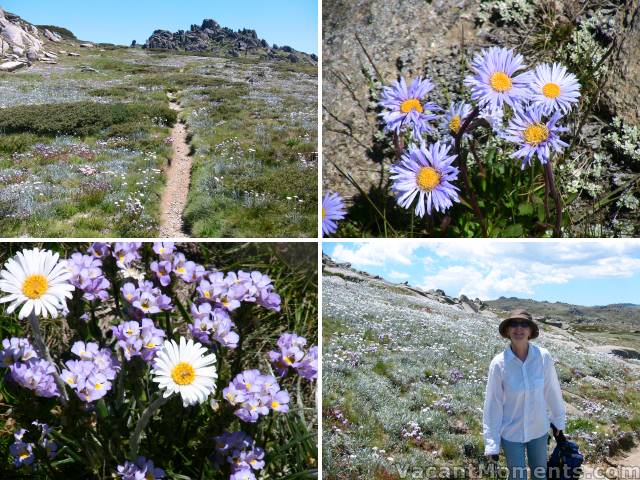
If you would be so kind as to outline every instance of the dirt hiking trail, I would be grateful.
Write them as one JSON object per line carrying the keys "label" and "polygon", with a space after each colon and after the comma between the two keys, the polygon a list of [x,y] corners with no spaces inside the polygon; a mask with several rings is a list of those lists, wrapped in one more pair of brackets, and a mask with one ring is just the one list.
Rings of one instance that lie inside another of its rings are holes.
{"label": "dirt hiking trail", "polygon": [[[188,237],[183,230],[182,219],[182,214],[186,205],[189,188],[192,163],[185,124],[178,120],[173,128],[171,133],[172,155],[170,163],[165,169],[167,180],[161,199],[160,210],[161,214],[160,231],[160,237]],[[180,112],[182,109],[174,94],[168,93],[171,109]]]}

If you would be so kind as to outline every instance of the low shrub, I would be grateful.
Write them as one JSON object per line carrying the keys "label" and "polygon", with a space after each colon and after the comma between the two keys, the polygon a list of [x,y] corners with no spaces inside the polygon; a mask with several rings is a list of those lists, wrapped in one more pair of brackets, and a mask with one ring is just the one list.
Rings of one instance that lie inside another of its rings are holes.
{"label": "low shrub", "polygon": [[68,134],[84,136],[94,134],[106,128],[128,122],[158,119],[169,125],[173,125],[177,119],[177,114],[166,105],[133,103],[129,104],[101,104],[90,102],[78,102],[65,104],[48,104],[12,107],[0,111],[0,132],[8,134],[25,132],[45,135]]}

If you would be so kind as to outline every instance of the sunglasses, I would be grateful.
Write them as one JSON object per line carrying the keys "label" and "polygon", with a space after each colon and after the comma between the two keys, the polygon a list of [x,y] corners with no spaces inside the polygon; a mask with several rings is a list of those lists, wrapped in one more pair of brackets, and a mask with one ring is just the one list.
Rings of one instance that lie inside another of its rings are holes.
{"label": "sunglasses", "polygon": [[524,321],[521,321],[511,320],[508,325],[510,327],[515,328],[520,327],[525,328],[530,327],[530,326],[529,322],[522,320]]}

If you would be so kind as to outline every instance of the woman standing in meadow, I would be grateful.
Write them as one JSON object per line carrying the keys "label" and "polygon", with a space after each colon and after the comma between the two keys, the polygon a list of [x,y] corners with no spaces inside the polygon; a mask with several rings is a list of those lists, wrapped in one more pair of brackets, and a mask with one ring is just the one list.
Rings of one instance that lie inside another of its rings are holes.
{"label": "woman standing in meadow", "polygon": [[563,431],[566,421],[565,407],[553,359],[547,350],[528,341],[538,337],[539,329],[529,313],[521,309],[513,310],[499,325],[499,332],[501,336],[510,340],[510,344],[505,350],[494,357],[490,365],[485,397],[483,421],[483,432],[485,443],[485,455],[497,461],[501,445],[505,455],[510,480],[526,479],[525,449],[533,479],[545,479],[547,467],[547,440],[550,423],[557,441],[564,439]]}

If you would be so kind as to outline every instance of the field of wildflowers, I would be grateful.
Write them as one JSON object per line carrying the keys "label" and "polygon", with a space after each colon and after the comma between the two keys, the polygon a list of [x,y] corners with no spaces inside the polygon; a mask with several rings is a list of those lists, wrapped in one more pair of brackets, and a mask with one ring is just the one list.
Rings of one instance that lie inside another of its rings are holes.
{"label": "field of wildflowers", "polygon": [[222,244],[122,243],[80,244],[3,244],[0,250],[0,478],[76,479],[139,478],[205,479],[314,478],[317,465],[317,289],[316,244]]}
{"label": "field of wildflowers", "polygon": [[[620,98],[635,88],[618,73],[623,68],[618,54],[626,38],[624,30],[633,28],[624,13],[636,10],[635,2],[590,0],[583,2],[531,2],[523,0],[470,0],[461,8],[443,1],[426,7],[417,15],[413,8],[387,23],[386,10],[394,10],[396,2],[374,2],[365,25],[340,22],[341,10],[361,11],[332,1],[324,10],[337,30],[327,33],[334,48],[326,48],[324,59],[325,119],[324,191],[341,193],[348,208],[336,236],[574,237],[637,236],[638,207],[637,120],[636,111],[622,108],[615,92],[621,91]],[[443,26],[446,35],[419,36],[419,15]],[[403,23],[410,36],[399,43],[393,30]],[[355,56],[359,63],[344,58]]]}
{"label": "field of wildflowers", "polygon": [[211,59],[210,63],[199,67],[196,72],[218,85],[214,88],[204,88],[196,85],[184,89],[178,96],[185,109],[186,124],[193,136],[194,162],[192,188],[185,214],[186,225],[197,237],[314,236],[317,225],[317,69],[299,65],[275,66]]}
{"label": "field of wildflowers", "polygon": [[[469,314],[454,305],[447,305],[412,292],[402,286],[334,272],[323,276],[323,477],[329,479],[366,478],[378,479],[425,478],[457,478],[464,472],[473,478],[486,468],[482,435],[482,409],[489,363],[506,345],[497,333],[499,318],[491,313]],[[564,334],[541,323],[541,333],[536,342],[548,349],[554,357],[568,412],[567,435],[579,444],[587,462],[596,463],[604,457],[631,446],[640,426],[640,362],[636,360],[623,364],[606,355],[591,352],[586,347],[595,343],[577,333]]]}
{"label": "field of wildflowers", "polygon": [[106,46],[102,49],[80,50],[80,57],[59,56],[58,65],[38,64],[16,73],[0,73],[0,224],[5,236],[74,237],[152,237],[158,233],[160,217],[159,204],[165,181],[164,170],[172,154],[170,133],[177,115],[169,109],[168,93],[174,94],[185,109],[177,119],[187,122],[194,162],[188,207],[183,220],[188,235],[261,237],[266,236],[312,236],[316,230],[317,140],[317,73],[310,66],[261,63],[252,58],[225,59]]}

